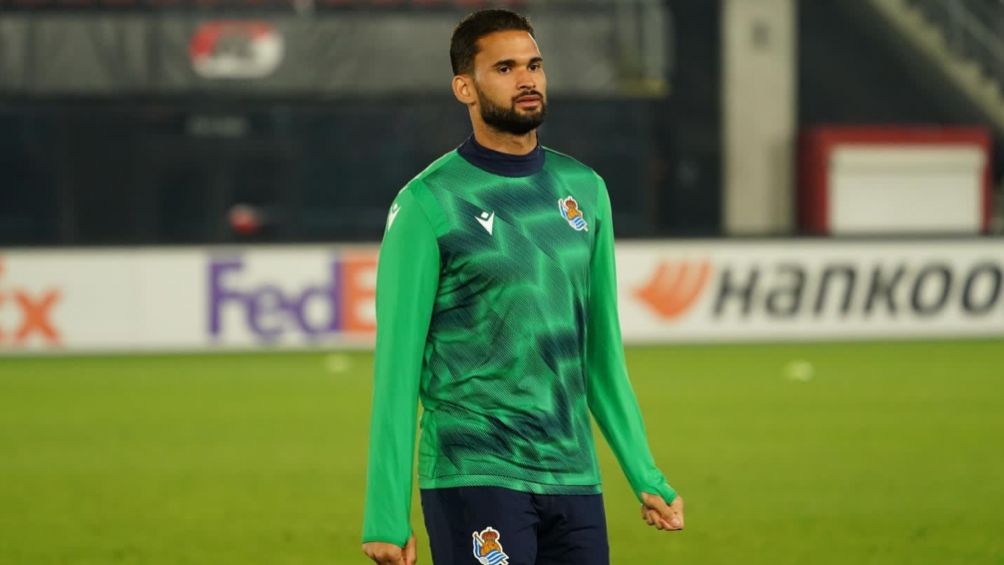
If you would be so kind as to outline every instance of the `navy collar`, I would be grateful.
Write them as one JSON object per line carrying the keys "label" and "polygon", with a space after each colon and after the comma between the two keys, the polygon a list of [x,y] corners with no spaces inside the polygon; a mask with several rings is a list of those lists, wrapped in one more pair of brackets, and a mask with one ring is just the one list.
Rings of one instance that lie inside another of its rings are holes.
{"label": "navy collar", "polygon": [[539,143],[530,153],[523,155],[515,155],[503,153],[486,148],[477,143],[472,134],[457,150],[462,157],[473,165],[493,174],[509,177],[522,177],[534,175],[544,168],[545,154]]}

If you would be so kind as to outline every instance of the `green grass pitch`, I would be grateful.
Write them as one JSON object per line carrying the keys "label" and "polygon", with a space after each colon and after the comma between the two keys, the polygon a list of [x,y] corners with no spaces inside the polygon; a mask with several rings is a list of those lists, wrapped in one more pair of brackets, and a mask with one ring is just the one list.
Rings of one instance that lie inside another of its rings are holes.
{"label": "green grass pitch", "polygon": [[[613,564],[1004,564],[1004,341],[964,342],[685,346],[629,349],[628,360],[658,462],[687,501],[687,531],[663,534],[647,527],[606,445],[601,443]],[[36,358],[0,358],[0,564],[317,565],[365,564],[359,546],[372,361],[368,353]],[[431,563],[416,501],[413,520],[421,543],[420,562]]]}

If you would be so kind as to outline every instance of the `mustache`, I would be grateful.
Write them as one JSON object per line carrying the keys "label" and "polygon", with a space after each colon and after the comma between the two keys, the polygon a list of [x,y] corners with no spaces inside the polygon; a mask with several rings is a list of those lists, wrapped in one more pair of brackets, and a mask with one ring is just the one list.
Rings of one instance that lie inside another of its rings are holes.
{"label": "mustache", "polygon": [[514,102],[520,98],[533,95],[537,96],[543,101],[545,98],[543,94],[538,91],[534,90],[527,90],[520,93],[520,94],[513,97],[512,100]]}

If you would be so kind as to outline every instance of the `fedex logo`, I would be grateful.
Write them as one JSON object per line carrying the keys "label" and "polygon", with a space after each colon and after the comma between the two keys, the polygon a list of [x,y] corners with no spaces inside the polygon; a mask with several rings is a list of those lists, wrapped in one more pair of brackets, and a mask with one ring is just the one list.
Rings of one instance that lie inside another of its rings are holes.
{"label": "fedex logo", "polygon": [[321,280],[285,286],[273,281],[249,280],[244,258],[217,259],[210,262],[208,272],[209,319],[208,332],[215,339],[228,334],[225,320],[232,322],[236,311],[240,327],[236,329],[252,334],[258,341],[272,342],[289,335],[318,339],[340,333],[371,333],[375,330],[374,309],[376,260],[375,256],[360,255],[335,258],[326,265],[326,276]]}
{"label": "fedex logo", "polygon": [[[43,343],[55,345],[60,343],[60,334],[56,326],[52,321],[52,311],[61,298],[61,292],[57,289],[48,289],[40,291],[31,291],[16,287],[8,289],[0,286],[0,345],[10,344],[17,345],[25,344],[32,336],[37,336]],[[3,313],[14,311],[16,323],[4,323]],[[0,260],[0,281],[4,275],[4,264]]]}

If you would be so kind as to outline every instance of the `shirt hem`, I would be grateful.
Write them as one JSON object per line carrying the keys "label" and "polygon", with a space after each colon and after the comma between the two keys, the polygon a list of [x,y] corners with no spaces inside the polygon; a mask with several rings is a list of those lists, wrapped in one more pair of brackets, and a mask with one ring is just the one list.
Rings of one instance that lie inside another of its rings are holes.
{"label": "shirt hem", "polygon": [[488,475],[459,475],[451,477],[442,477],[434,479],[420,479],[418,487],[422,490],[468,487],[496,487],[535,494],[573,495],[578,494],[602,494],[602,487],[600,483],[582,485],[548,484],[513,478]]}

